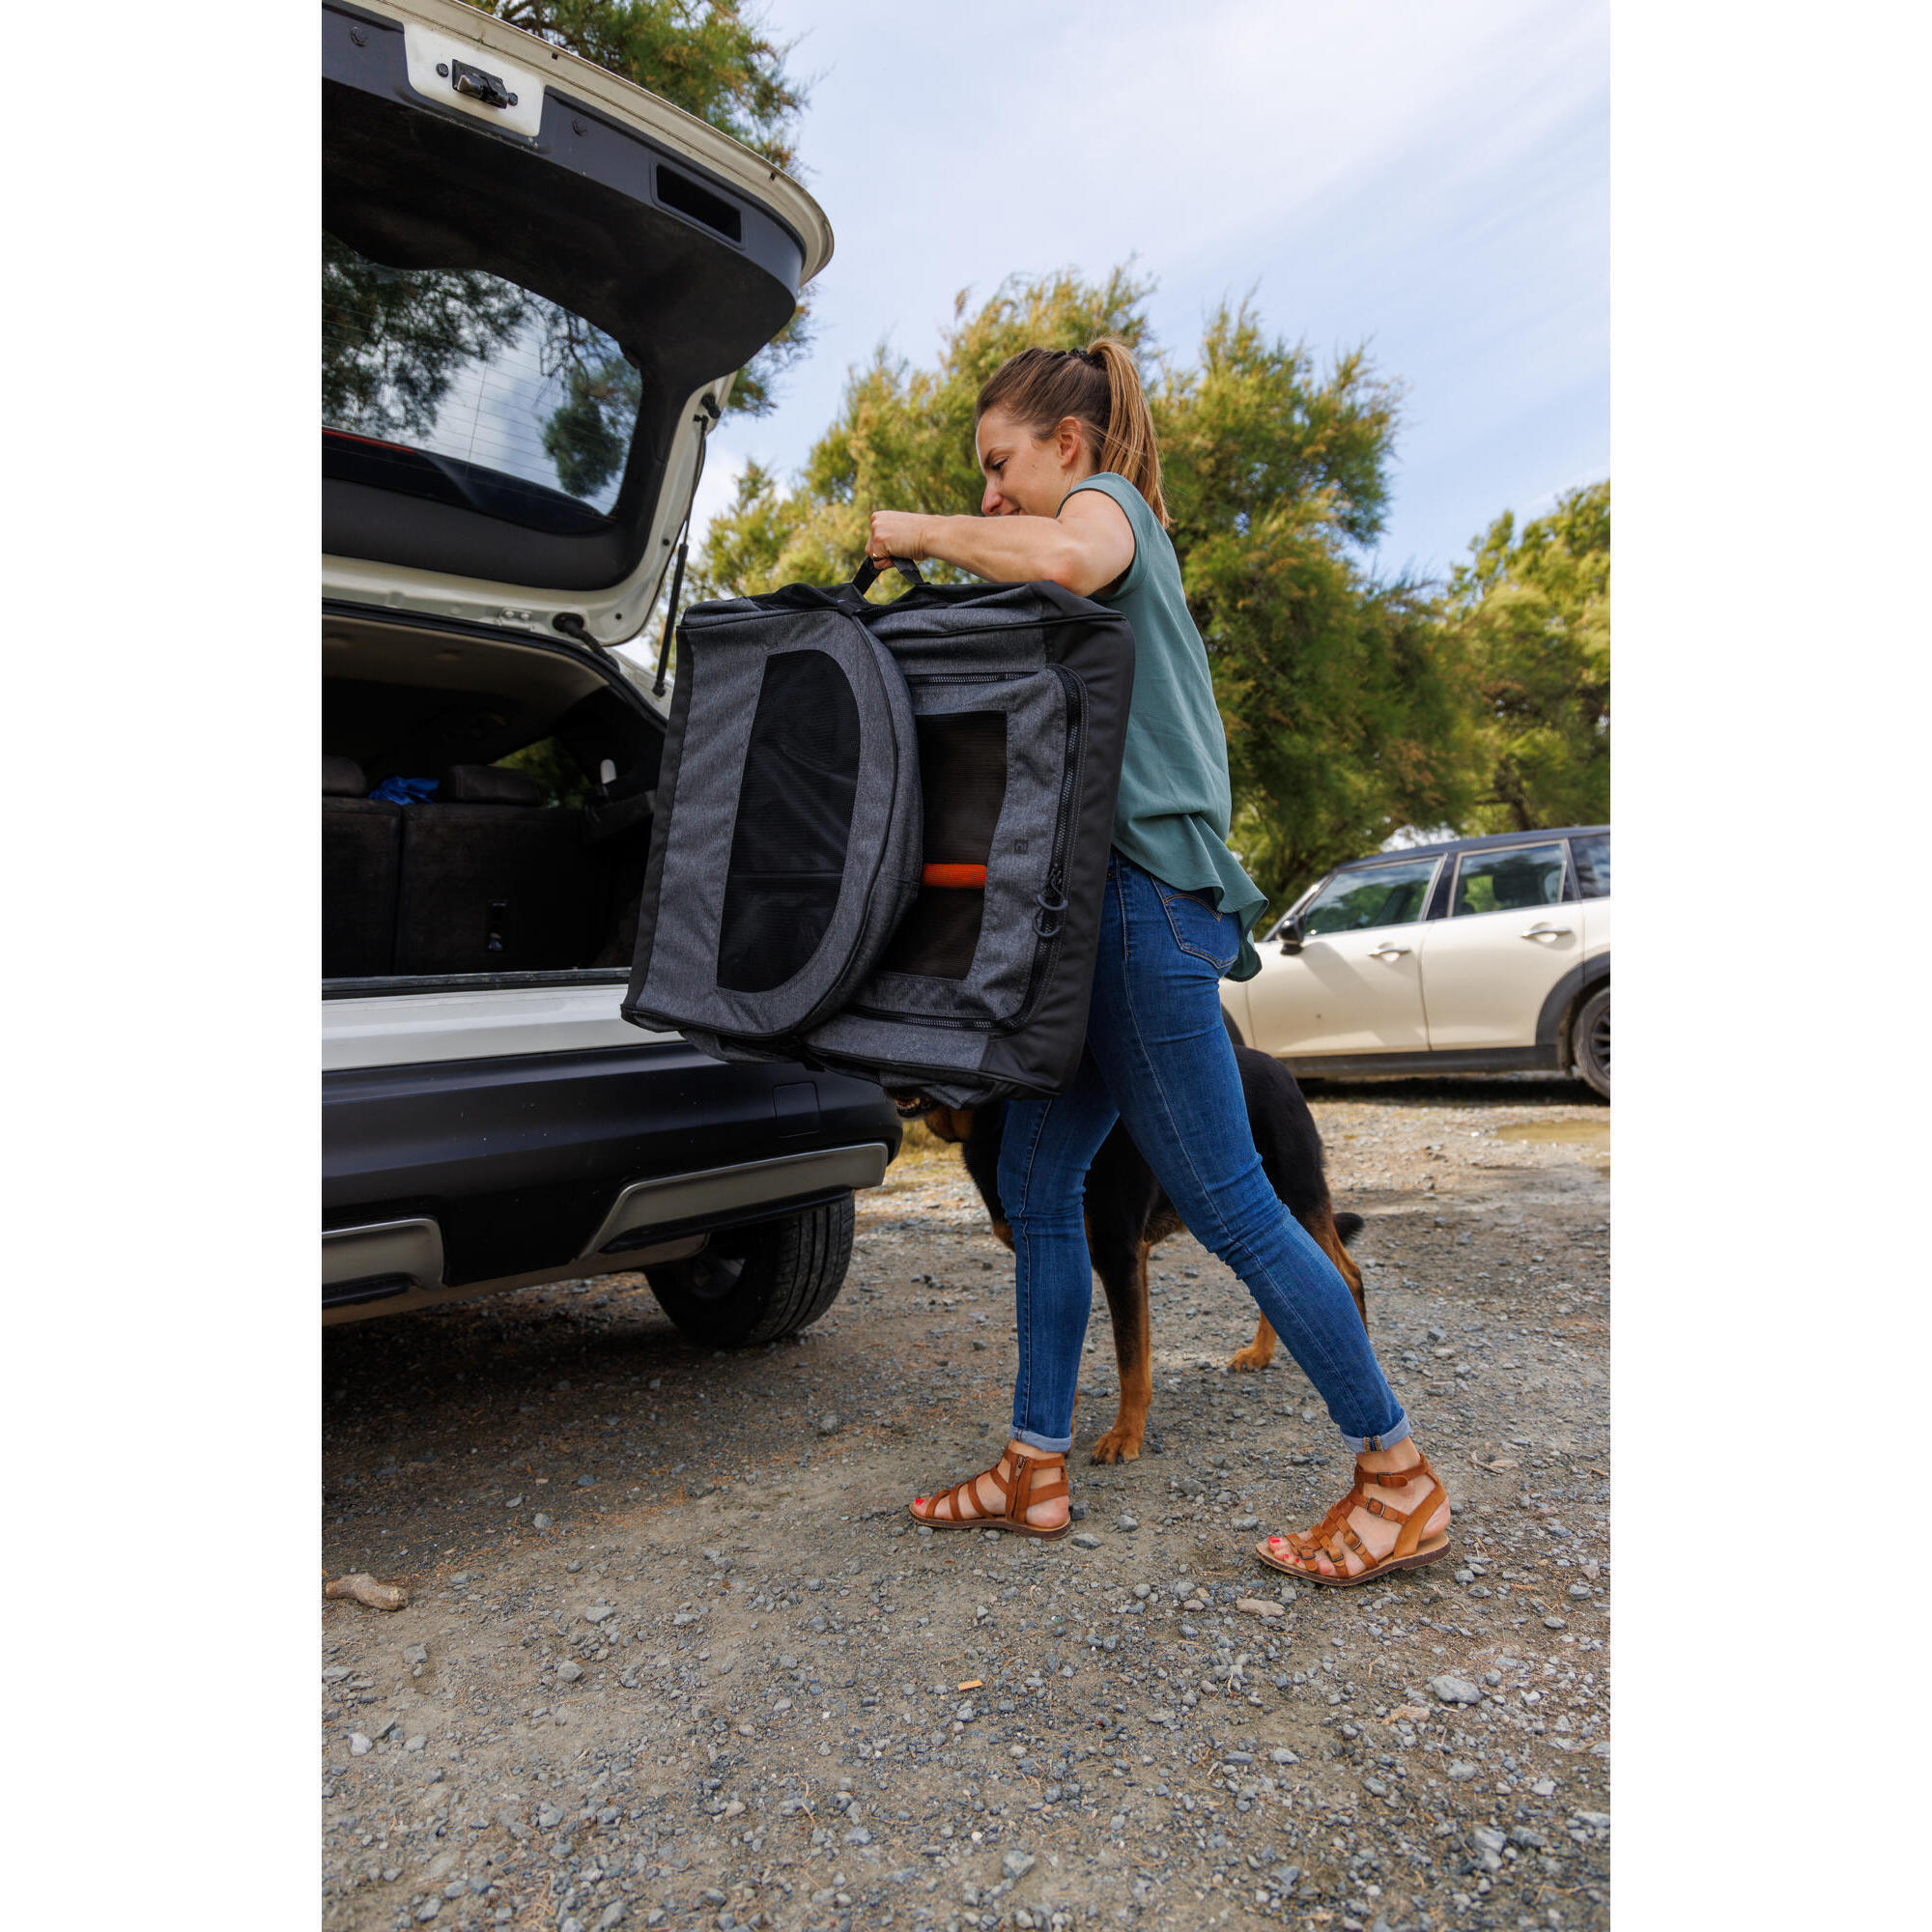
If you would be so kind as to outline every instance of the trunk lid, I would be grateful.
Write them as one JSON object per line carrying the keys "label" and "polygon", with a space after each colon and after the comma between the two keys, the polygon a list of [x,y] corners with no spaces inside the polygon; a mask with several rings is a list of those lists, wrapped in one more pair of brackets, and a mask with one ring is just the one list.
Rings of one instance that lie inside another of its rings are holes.
{"label": "trunk lid", "polygon": [[825,215],[798,185],[719,130],[595,66],[453,0],[324,1],[323,484],[325,596],[356,605],[458,618],[609,645],[633,638],[646,622],[684,516],[702,444],[735,372],[783,326],[833,247]]}

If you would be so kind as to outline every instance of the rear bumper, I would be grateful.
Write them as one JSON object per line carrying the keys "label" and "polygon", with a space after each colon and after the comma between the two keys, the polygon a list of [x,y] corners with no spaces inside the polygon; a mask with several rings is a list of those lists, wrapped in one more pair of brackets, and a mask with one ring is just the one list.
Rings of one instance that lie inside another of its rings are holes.
{"label": "rear bumper", "polygon": [[696,1250],[708,1230],[756,1220],[879,1180],[904,1131],[891,1101],[872,1084],[783,1065],[721,1064],[675,1039],[587,1051],[368,1067],[325,1074],[323,1109],[325,1299],[352,1300],[520,1279],[554,1270],[608,1271]]}

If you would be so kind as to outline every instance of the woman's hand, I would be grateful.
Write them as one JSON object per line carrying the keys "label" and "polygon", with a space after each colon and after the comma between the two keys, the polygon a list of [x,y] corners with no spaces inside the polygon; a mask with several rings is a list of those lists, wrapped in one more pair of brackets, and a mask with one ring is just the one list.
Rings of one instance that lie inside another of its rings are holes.
{"label": "woman's hand", "polygon": [[923,533],[928,519],[919,514],[875,510],[871,515],[867,551],[868,555],[882,565],[895,555],[915,562],[926,560]]}

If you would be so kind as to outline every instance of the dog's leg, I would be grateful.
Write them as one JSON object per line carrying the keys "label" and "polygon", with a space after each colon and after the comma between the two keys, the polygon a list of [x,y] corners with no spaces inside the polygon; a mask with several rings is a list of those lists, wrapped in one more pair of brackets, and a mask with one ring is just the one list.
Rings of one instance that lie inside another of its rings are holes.
{"label": "dog's leg", "polygon": [[1336,1227],[1332,1208],[1325,1200],[1320,1207],[1302,1218],[1302,1224],[1335,1265],[1349,1287],[1365,1329],[1369,1326],[1364,1282],[1359,1268],[1349,1253]]}
{"label": "dog's leg", "polygon": [[1277,1345],[1275,1332],[1265,1317],[1259,1320],[1255,1337],[1251,1343],[1236,1352],[1229,1360],[1230,1369],[1236,1372],[1257,1371],[1264,1369],[1271,1363]]}
{"label": "dog's leg", "polygon": [[1151,1324],[1147,1262],[1151,1243],[1142,1238],[1126,1250],[1108,1242],[1094,1260],[1107,1295],[1116,1347],[1120,1393],[1115,1423],[1094,1445],[1092,1461],[1100,1464],[1138,1459],[1143,1446],[1151,1393]]}
{"label": "dog's leg", "polygon": [[[1358,1266],[1350,1255],[1335,1225],[1332,1208],[1326,1202],[1298,1219],[1335,1265],[1349,1287],[1365,1329],[1368,1325],[1364,1281]],[[1230,1358],[1229,1369],[1239,1372],[1264,1369],[1269,1365],[1277,1348],[1276,1334],[1264,1316],[1259,1321],[1254,1340]]]}

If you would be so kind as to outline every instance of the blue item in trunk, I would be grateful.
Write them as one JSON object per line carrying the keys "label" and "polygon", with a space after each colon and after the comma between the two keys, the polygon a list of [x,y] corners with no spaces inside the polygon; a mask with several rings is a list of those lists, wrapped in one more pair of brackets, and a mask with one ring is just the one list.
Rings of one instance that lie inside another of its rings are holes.
{"label": "blue item in trunk", "polygon": [[439,781],[433,779],[421,778],[392,777],[385,780],[368,794],[369,798],[403,805],[427,801],[437,793]]}

